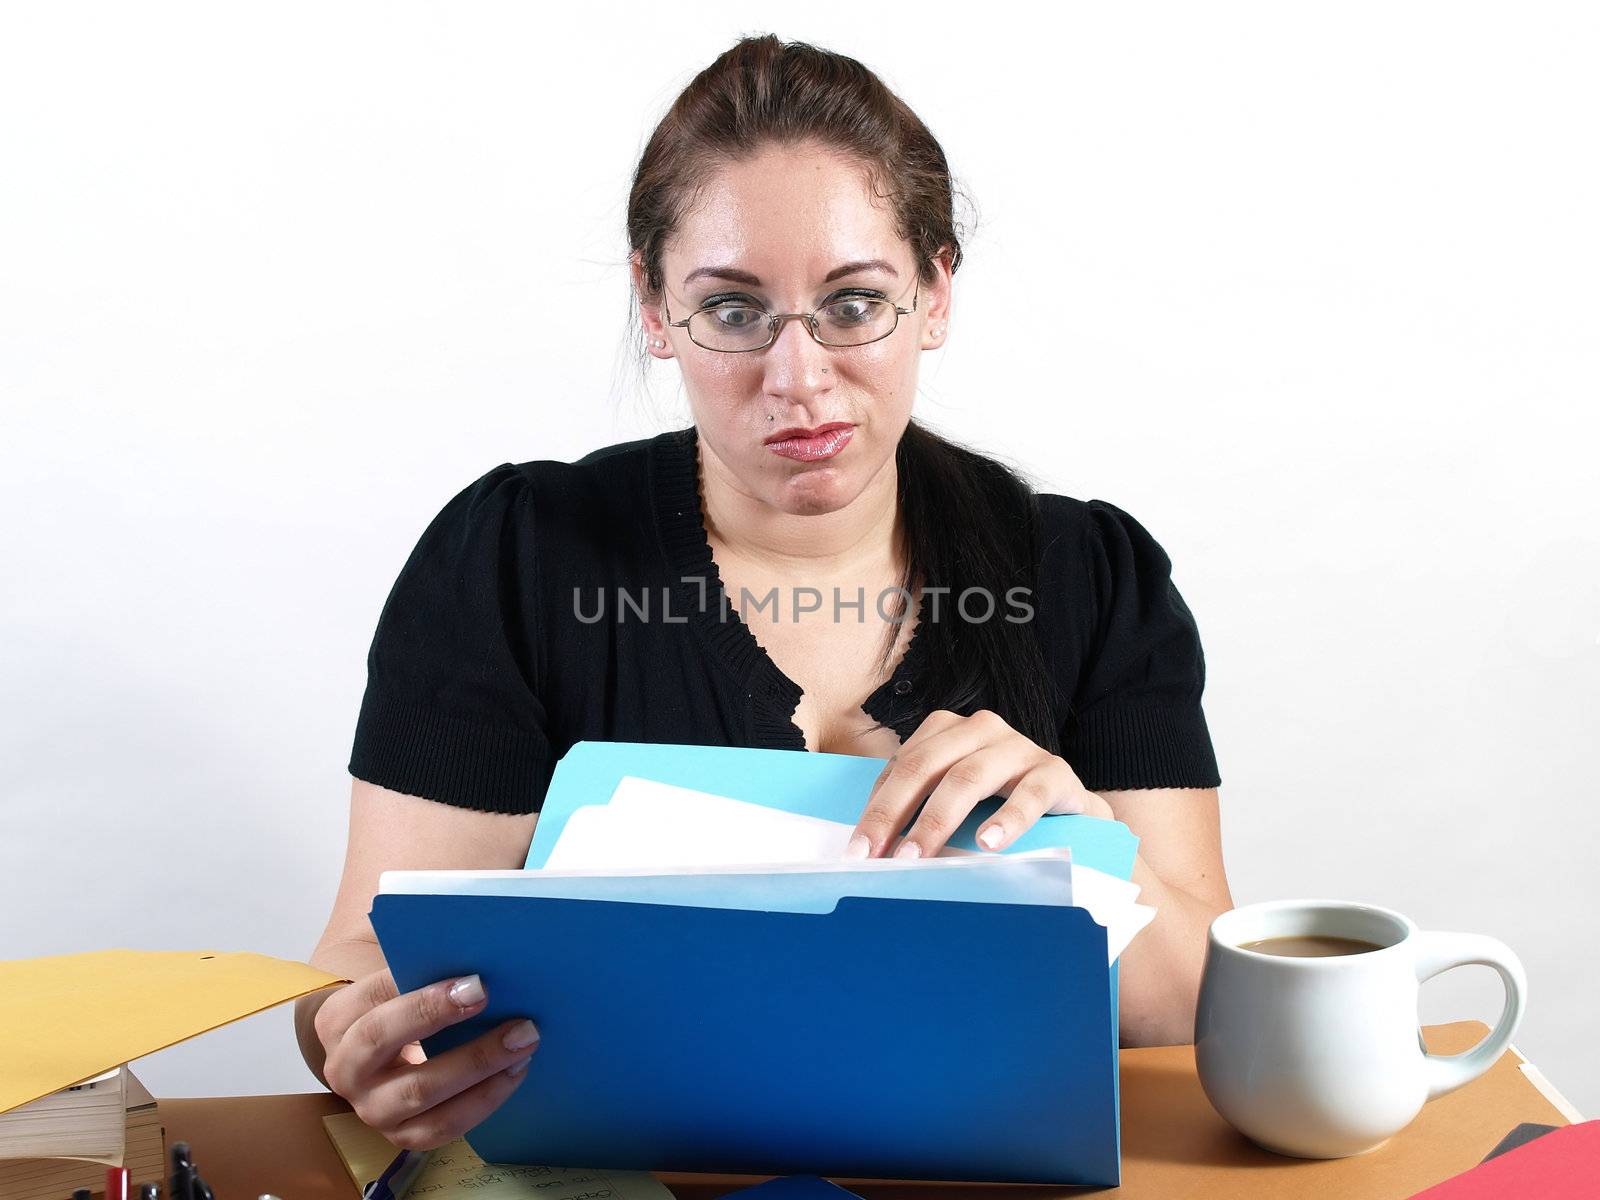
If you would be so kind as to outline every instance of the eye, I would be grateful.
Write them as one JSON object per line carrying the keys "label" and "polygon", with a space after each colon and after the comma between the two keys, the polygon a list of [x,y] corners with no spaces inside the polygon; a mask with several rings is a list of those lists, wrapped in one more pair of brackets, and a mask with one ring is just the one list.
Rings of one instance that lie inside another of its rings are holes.
{"label": "eye", "polygon": [[831,322],[844,325],[868,323],[877,315],[878,305],[873,297],[853,297],[832,302],[825,307],[826,316]]}
{"label": "eye", "polygon": [[765,314],[762,310],[741,305],[722,305],[705,311],[712,311],[715,315],[714,319],[718,325],[729,330],[743,330],[760,323],[764,320]]}

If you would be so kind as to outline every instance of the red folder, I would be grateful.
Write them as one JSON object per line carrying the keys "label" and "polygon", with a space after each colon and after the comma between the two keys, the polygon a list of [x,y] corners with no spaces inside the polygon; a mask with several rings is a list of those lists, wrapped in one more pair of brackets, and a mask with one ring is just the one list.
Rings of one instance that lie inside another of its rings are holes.
{"label": "red folder", "polygon": [[1505,1200],[1509,1197],[1536,1197],[1540,1200],[1593,1200],[1600,1195],[1600,1120],[1593,1120],[1553,1130],[1522,1146],[1495,1157],[1455,1177],[1415,1194],[1410,1200]]}

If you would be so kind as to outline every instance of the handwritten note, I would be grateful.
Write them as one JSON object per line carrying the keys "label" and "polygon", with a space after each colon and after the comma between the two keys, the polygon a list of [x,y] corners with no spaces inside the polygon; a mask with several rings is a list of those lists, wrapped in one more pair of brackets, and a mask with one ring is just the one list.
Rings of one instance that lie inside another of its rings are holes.
{"label": "handwritten note", "polygon": [[[673,1200],[672,1193],[649,1172],[592,1170],[579,1168],[484,1163],[463,1137],[436,1150],[408,1193],[408,1200],[450,1200],[455,1197],[471,1197],[475,1200],[523,1200],[536,1196],[544,1200]],[[366,1126],[353,1112],[323,1117],[329,1136],[351,1175],[356,1196],[381,1174],[398,1151],[381,1133]]]}

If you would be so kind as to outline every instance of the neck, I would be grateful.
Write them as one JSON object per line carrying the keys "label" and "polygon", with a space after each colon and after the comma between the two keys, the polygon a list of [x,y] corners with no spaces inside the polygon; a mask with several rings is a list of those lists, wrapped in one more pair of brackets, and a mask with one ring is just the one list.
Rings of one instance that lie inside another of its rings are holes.
{"label": "neck", "polygon": [[855,500],[833,512],[796,515],[777,508],[753,495],[701,439],[697,439],[701,486],[708,540],[723,553],[774,577],[799,582],[850,580],[864,584],[882,579],[886,571],[897,580],[904,568],[896,460],[892,454]]}

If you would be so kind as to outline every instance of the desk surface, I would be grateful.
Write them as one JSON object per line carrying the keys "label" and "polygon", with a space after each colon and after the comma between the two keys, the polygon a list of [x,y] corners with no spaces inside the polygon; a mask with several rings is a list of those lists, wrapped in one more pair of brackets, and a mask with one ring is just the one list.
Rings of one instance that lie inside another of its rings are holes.
{"label": "desk surface", "polygon": [[[1245,1200],[1251,1197],[1399,1200],[1478,1163],[1515,1125],[1523,1121],[1565,1125],[1569,1119],[1523,1075],[1520,1058],[1508,1051],[1484,1077],[1425,1106],[1411,1125],[1375,1151],[1349,1160],[1298,1161],[1259,1150],[1222,1121],[1206,1100],[1195,1073],[1192,1045],[1124,1050],[1120,1054],[1123,1184],[1116,1196]],[[322,1116],[349,1109],[340,1097],[322,1094],[160,1100],[167,1141],[190,1141],[198,1167],[220,1200],[251,1200],[267,1191],[289,1200],[356,1200],[355,1190],[322,1126]],[[939,1200],[971,1200],[1019,1190],[1034,1196],[1079,1195],[1101,1189],[1032,1185],[854,1182],[834,1180],[872,1200],[924,1200],[935,1190]],[[680,1200],[709,1200],[765,1177],[661,1173],[659,1177]],[[1433,1053],[1460,1053],[1488,1032],[1481,1022],[1467,1021],[1424,1028],[1424,1039]]]}

